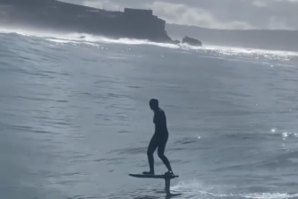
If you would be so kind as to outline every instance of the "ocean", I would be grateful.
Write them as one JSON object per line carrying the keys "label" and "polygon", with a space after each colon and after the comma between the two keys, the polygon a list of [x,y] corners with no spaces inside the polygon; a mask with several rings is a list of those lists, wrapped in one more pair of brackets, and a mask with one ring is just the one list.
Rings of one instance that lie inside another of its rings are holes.
{"label": "ocean", "polygon": [[[0,35],[0,199],[153,199],[166,198],[164,191],[164,181],[154,179],[140,179],[129,177],[128,173],[138,173],[148,170],[146,150],[154,129],[152,121],[153,115],[148,104],[150,98],[157,98],[166,114],[170,134],[166,152],[174,171],[180,177],[171,181],[171,192],[180,195],[172,198],[187,199],[277,199],[298,198],[298,85],[298,52],[277,51],[214,46],[194,47],[184,45],[162,44],[145,41],[122,39],[116,40],[81,34],[64,34],[2,29]],[[167,170],[155,153],[156,173],[163,173]]]}

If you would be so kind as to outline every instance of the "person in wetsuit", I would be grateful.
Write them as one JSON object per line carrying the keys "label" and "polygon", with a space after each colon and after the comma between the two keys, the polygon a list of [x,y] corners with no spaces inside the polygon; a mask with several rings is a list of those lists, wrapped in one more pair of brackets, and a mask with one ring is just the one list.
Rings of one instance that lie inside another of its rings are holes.
{"label": "person in wetsuit", "polygon": [[158,100],[156,99],[151,99],[149,103],[150,107],[154,113],[153,123],[155,124],[155,132],[149,144],[147,152],[148,159],[150,170],[149,172],[143,172],[143,174],[150,174],[154,175],[154,159],[153,154],[156,149],[158,149],[158,154],[159,158],[163,161],[168,170],[167,174],[173,175],[172,169],[169,161],[165,155],[164,154],[166,145],[168,138],[168,132],[166,120],[166,116],[164,112],[159,106]]}

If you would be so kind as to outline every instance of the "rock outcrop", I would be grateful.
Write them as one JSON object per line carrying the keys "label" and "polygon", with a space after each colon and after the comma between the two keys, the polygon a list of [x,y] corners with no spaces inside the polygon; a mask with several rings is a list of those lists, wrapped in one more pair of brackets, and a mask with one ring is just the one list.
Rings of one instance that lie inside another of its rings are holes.
{"label": "rock outcrop", "polygon": [[186,37],[183,38],[182,43],[184,43],[195,46],[202,46],[202,42],[200,40],[186,36]]}

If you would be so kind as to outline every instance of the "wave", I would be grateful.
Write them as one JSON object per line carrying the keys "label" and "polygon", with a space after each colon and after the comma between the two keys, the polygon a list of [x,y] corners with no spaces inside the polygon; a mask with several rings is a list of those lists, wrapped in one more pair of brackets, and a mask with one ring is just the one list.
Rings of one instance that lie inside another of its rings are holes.
{"label": "wave", "polygon": [[[230,57],[236,56],[248,59],[253,59],[257,61],[264,60],[271,60],[290,61],[293,59],[298,59],[298,52],[290,51],[267,50],[263,49],[243,48],[238,47],[218,46],[212,45],[208,45],[210,46],[205,46],[200,49],[203,50],[210,52],[208,53],[216,53]],[[270,66],[273,67],[273,65]]]}
{"label": "wave", "polygon": [[[103,44],[111,44],[134,45],[146,45],[179,50],[191,52],[198,53],[203,56],[207,56],[229,58],[239,58],[243,60],[250,61],[272,61],[293,62],[297,63],[298,59],[298,52],[292,51],[287,51],[269,50],[248,48],[232,47],[224,46],[206,45],[199,47],[192,46],[187,44],[180,44],[162,43],[154,42],[147,40],[124,38],[115,39],[102,36],[98,36],[89,34],[77,33],[60,33],[47,31],[33,30],[13,28],[4,28],[0,28],[0,33],[9,34],[16,34],[24,36],[42,38],[48,41],[53,42],[57,44],[84,44],[98,47]],[[275,65],[270,64],[271,68]]]}
{"label": "wave", "polygon": [[269,193],[271,192],[257,193],[221,193],[218,191],[216,191],[214,187],[207,187],[198,181],[192,180],[193,181],[184,182],[180,182],[176,185],[172,186],[171,189],[174,193],[183,193],[186,199],[187,198],[196,198],[200,197],[209,198],[218,198],[237,199],[287,199],[296,198],[298,197],[298,193],[283,193],[275,192]]}
{"label": "wave", "polygon": [[179,48],[179,46],[175,44],[154,42],[147,40],[124,38],[115,39],[107,37],[94,35],[90,34],[80,33],[62,33],[47,31],[34,30],[22,29],[12,28],[14,29],[8,28],[0,28],[0,33],[9,34],[17,34],[22,36],[35,37],[43,38],[49,41],[55,42],[58,43],[66,43],[64,44],[70,43],[81,44],[96,45],[104,43],[109,44],[109,43],[113,44],[138,45],[151,45],[161,47],[171,48],[175,49]]}

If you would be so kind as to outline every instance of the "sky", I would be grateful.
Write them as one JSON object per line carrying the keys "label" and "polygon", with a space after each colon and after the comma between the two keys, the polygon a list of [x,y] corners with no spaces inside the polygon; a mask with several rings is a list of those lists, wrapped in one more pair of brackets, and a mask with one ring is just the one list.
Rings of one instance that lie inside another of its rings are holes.
{"label": "sky", "polygon": [[59,0],[61,1],[80,4],[100,8],[111,10],[122,10],[126,7],[139,8],[153,9],[155,15],[166,20],[168,23],[172,23],[186,25],[191,25],[209,28],[230,29],[283,29],[298,30],[298,0]]}

